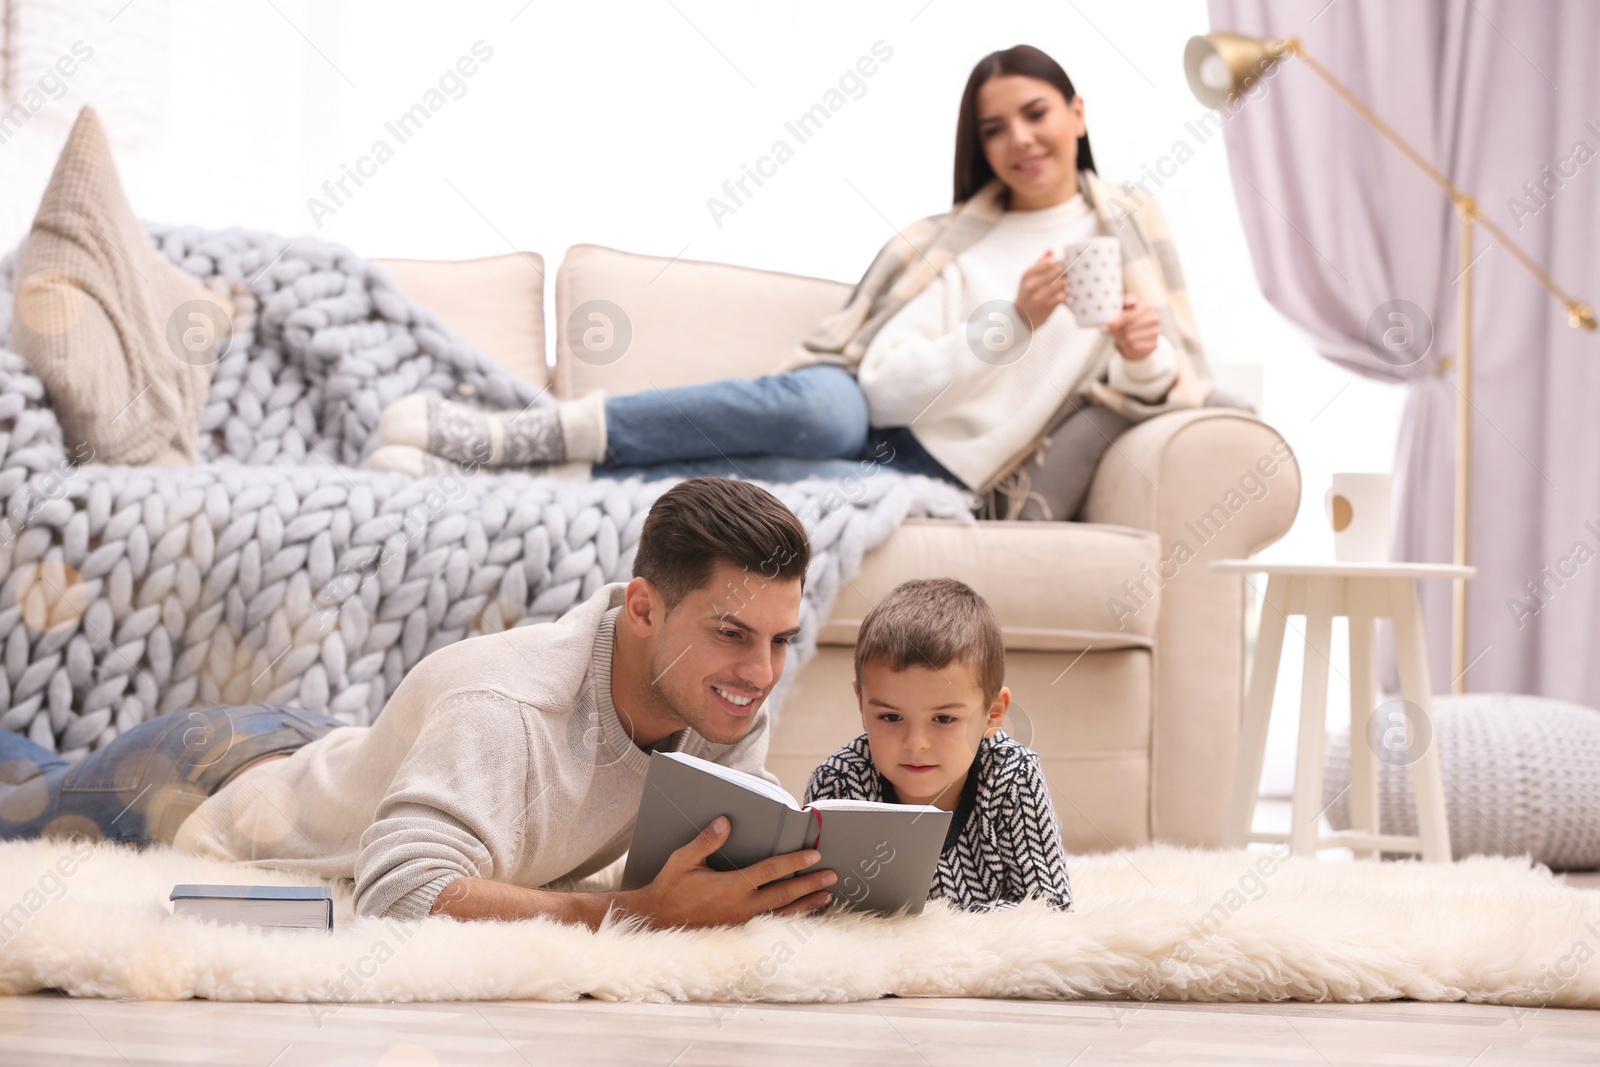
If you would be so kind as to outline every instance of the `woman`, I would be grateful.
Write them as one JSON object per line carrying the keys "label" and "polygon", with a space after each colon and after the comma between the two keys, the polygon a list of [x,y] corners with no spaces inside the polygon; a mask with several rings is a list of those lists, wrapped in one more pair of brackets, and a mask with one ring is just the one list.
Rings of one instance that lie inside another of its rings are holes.
{"label": "woman", "polygon": [[[803,353],[784,373],[607,398],[591,397],[513,415],[492,415],[435,397],[407,396],[385,412],[379,434],[386,446],[372,461],[420,473],[418,448],[460,463],[518,465],[589,461],[603,475],[685,476],[719,474],[774,479],[852,472],[865,460],[939,477],[980,492],[1016,490],[1017,471],[1048,448],[1048,433],[1075,422],[1091,427],[1089,471],[1114,432],[1136,418],[1203,403],[1210,389],[1177,266],[1156,207],[1098,182],[1086,132],[1083,101],[1060,66],[1037,48],[1019,46],[984,57],[969,75],[958,118],[953,211],[915,224],[880,252],[846,304],[802,341]],[[1061,247],[1098,233],[1120,238],[1128,293],[1122,313],[1101,329],[1079,327],[1067,309]],[[1014,344],[999,356],[982,343],[997,317],[1014,331]]]}

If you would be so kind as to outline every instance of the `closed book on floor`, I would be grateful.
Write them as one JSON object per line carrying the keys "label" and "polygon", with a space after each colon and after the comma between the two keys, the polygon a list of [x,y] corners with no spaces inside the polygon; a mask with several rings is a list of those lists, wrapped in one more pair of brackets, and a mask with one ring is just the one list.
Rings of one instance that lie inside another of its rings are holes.
{"label": "closed book on floor", "polygon": [[333,905],[331,891],[326,887],[195,884],[181,884],[174,887],[169,897],[173,904],[174,915],[275,929],[308,929],[331,930],[333,926]]}
{"label": "closed book on floor", "polygon": [[728,816],[732,827],[726,843],[706,861],[714,870],[739,870],[772,856],[816,847],[822,855],[818,863],[802,872],[832,869],[839,879],[829,890],[836,905],[886,913],[903,910],[918,914],[926,902],[952,813],[932,806],[891,804],[870,801],[824,800],[803,806],[787,791],[761,777],[682,753],[653,753],[621,885],[632,890],[651,883],[674,851],[687,844],[720,814]]}

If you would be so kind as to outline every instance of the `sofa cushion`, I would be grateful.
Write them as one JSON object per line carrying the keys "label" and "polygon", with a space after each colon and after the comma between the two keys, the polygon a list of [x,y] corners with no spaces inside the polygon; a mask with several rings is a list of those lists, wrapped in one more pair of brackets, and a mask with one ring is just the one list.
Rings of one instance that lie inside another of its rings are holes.
{"label": "sofa cushion", "polygon": [[386,268],[405,295],[439,314],[451,327],[509,371],[540,387],[550,380],[546,359],[544,321],[544,261],[537,253],[521,252],[461,261],[439,261],[404,259],[380,259],[369,261]]}
{"label": "sofa cushion", "polygon": [[70,452],[105,463],[183,465],[196,461],[201,418],[218,354],[231,330],[231,305],[159,255],[123,193],[109,143],[94,109],[83,108],[59,157],[19,259],[11,347],[26,359],[45,386]]}
{"label": "sofa cushion", "polygon": [[557,273],[555,292],[557,395],[569,399],[599,389],[610,395],[733,378],[754,378],[777,370],[792,357],[801,338],[824,316],[842,306],[851,288],[845,283],[724,264],[633,254],[593,245],[576,245],[568,250]]}
{"label": "sofa cushion", "polygon": [[[860,573],[841,587],[830,617],[818,637],[821,645],[853,645],[863,615],[901,582],[914,578],[949,576],[961,578],[987,599],[1001,623],[1007,650],[1069,651],[1150,648],[1156,631],[1163,572],[1160,539],[1153,532],[1118,526],[1074,523],[982,522],[973,524],[913,519],[906,521],[881,548],[864,556]],[[1182,563],[1167,560],[1167,581]]]}

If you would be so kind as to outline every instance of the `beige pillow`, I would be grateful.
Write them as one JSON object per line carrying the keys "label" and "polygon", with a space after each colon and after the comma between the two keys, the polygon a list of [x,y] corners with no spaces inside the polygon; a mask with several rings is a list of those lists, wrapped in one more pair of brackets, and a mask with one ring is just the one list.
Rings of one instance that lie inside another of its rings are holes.
{"label": "beige pillow", "polygon": [[407,259],[375,259],[368,262],[385,267],[406,297],[436,312],[460,334],[508,370],[536,386],[543,387],[549,379],[545,350],[544,317],[544,270],[542,257],[533,252],[520,252],[463,261],[438,261]]}
{"label": "beige pillow", "polygon": [[200,421],[218,351],[231,329],[229,308],[201,284],[160,257],[123,194],[107,138],[93,108],[82,109],[59,158],[19,260],[11,344],[43,380],[70,453],[88,445],[94,461],[107,463],[179,465],[195,462]]}

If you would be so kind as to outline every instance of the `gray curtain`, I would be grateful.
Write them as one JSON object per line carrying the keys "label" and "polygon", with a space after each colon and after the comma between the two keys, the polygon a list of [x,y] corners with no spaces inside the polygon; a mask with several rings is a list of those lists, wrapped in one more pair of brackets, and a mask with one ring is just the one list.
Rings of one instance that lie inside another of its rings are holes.
{"label": "gray curtain", "polygon": [[[1309,69],[1290,58],[1229,117],[1224,130],[1237,197],[1259,280],[1269,301],[1312,335],[1322,355],[1354,371],[1408,388],[1398,456],[1394,558],[1448,563],[1452,555],[1457,385],[1444,366],[1457,347],[1457,219],[1447,197]],[[1594,305],[1600,298],[1600,69],[1591,53],[1600,36],[1600,5],[1582,0],[1379,1],[1375,0],[1209,0],[1212,29],[1263,37],[1298,36],[1309,52],[1459,187],[1564,288]],[[1600,705],[1600,337],[1568,326],[1561,305],[1480,227],[1474,240],[1473,441],[1469,561],[1479,573],[1468,585],[1470,689],[1533,693]],[[1434,690],[1450,688],[1451,594],[1449,582],[1427,581],[1421,585]]]}

